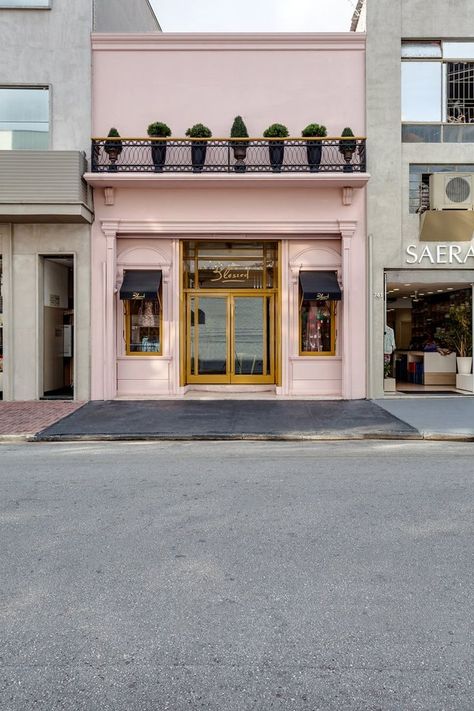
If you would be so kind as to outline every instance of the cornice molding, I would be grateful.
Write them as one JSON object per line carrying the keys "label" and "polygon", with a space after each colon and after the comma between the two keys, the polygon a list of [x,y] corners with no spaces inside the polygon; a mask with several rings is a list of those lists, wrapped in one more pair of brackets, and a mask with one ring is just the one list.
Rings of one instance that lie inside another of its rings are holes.
{"label": "cornice molding", "polygon": [[101,226],[104,234],[117,234],[131,236],[170,237],[178,235],[207,234],[209,239],[218,238],[223,234],[254,235],[285,235],[289,238],[301,238],[301,235],[318,235],[351,236],[356,231],[357,221],[343,222],[336,220],[292,221],[217,221],[142,221],[122,219],[114,222],[102,221]]}
{"label": "cornice molding", "polygon": [[288,50],[297,51],[325,51],[330,50],[349,51],[364,51],[366,44],[366,34],[346,32],[348,33],[130,33],[92,33],[92,50],[97,51],[138,51],[142,50],[153,51],[220,51],[253,50],[276,51]]}
{"label": "cornice molding", "polygon": [[148,172],[140,173],[105,173],[87,173],[83,176],[87,183],[96,188],[112,187],[117,189],[122,188],[134,189],[157,188],[199,189],[250,188],[311,188],[315,189],[322,188],[360,189],[366,186],[371,176],[367,173],[273,173],[260,174],[206,173],[197,175],[192,173],[169,173],[157,174]]}

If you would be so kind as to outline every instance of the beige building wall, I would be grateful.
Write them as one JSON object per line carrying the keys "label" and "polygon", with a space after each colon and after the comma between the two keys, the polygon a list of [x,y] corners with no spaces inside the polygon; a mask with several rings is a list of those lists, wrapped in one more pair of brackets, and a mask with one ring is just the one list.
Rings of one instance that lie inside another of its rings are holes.
{"label": "beige building wall", "polygon": [[0,225],[0,250],[3,255],[3,290],[10,295],[4,301],[4,400],[34,400],[42,396],[44,388],[43,377],[43,348],[44,312],[42,256],[74,255],[74,280],[75,322],[74,330],[75,398],[79,400],[89,399],[90,369],[89,345],[90,341],[90,227],[86,225],[45,224],[41,225],[17,224],[13,225]]}

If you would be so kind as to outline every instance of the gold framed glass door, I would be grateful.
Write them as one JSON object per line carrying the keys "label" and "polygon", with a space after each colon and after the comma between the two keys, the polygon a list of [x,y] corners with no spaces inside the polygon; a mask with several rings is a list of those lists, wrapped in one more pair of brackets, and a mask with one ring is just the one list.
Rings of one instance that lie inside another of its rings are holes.
{"label": "gold framed glass door", "polygon": [[231,353],[232,363],[231,382],[238,383],[274,383],[274,300],[273,295],[250,296],[232,295],[231,300],[231,315],[232,319],[231,328]]}
{"label": "gold framed glass door", "polygon": [[239,383],[246,384],[275,382],[275,361],[274,348],[275,334],[274,295],[257,295],[222,293],[216,294],[187,294],[187,361],[186,374],[188,383]]}
{"label": "gold framed glass door", "polygon": [[183,309],[184,325],[183,332],[185,361],[183,365],[184,384],[200,383],[205,384],[252,384],[276,382],[277,343],[278,265],[278,244],[261,242],[210,242],[191,241],[183,243]]}

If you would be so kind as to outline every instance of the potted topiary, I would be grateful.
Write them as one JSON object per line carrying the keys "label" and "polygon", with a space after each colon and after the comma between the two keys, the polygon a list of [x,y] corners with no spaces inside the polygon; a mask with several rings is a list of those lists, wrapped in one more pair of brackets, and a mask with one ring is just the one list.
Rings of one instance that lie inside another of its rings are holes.
{"label": "potted topiary", "polygon": [[268,141],[270,162],[273,172],[280,172],[284,157],[284,143],[281,139],[288,137],[289,133],[287,127],[281,124],[276,123],[271,125],[264,131],[263,135],[265,138],[274,139]]}
{"label": "potted topiary", "polygon": [[346,140],[339,140],[339,151],[344,157],[346,164],[343,169],[344,172],[352,172],[353,168],[351,164],[352,157],[356,149],[356,140],[347,140],[354,136],[353,131],[348,126],[342,131],[341,138],[346,138]]}
{"label": "potted topiary", "polygon": [[457,369],[459,374],[470,374],[472,366],[472,308],[470,302],[466,302],[458,304],[452,304],[449,309],[448,314],[449,324],[447,328],[442,330],[440,334],[441,339],[446,346],[456,352],[457,356]]}
{"label": "potted topiary", "polygon": [[[191,159],[193,172],[201,172],[205,163],[207,148],[207,141],[203,140],[204,141],[193,141],[191,145]],[[187,129],[186,135],[193,139],[211,138],[212,134],[211,130],[207,127],[200,123]]]}
{"label": "potted topiary", "polygon": [[[244,162],[246,155],[248,145],[248,141],[244,140],[237,141],[233,141],[232,144],[233,151],[236,162],[233,169],[237,172],[246,172],[246,166]],[[231,129],[231,138],[238,139],[248,139],[248,132],[245,124],[241,116],[236,116]]]}
{"label": "potted topiary", "polygon": [[[309,166],[311,172],[317,172],[320,166],[322,151],[322,143],[319,141],[307,141],[307,158]],[[306,138],[323,138],[327,136],[327,130],[325,126],[314,123],[305,127],[302,132],[302,136]]]}
{"label": "potted topiary", "polygon": [[109,140],[109,138],[115,139],[120,138],[120,134],[116,128],[111,128],[108,134],[107,140],[105,141],[104,148],[105,152],[108,154],[110,162],[109,171],[117,171],[116,160],[117,162],[118,157],[122,151],[122,142],[119,140]]}
{"label": "potted topiary", "polygon": [[[166,140],[153,140],[151,143],[151,154],[155,172],[163,172],[163,168],[166,161],[167,144]],[[147,131],[148,135],[153,138],[168,138],[171,134],[171,130],[165,123],[159,122],[154,122],[149,125]]]}

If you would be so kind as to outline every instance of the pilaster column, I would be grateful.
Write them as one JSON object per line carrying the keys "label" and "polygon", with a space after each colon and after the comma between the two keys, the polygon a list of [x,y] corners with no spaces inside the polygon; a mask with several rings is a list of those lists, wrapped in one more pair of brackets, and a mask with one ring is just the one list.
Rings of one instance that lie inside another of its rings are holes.
{"label": "pilaster column", "polygon": [[13,228],[11,224],[0,225],[0,253],[2,257],[2,284],[3,306],[3,400],[14,400],[14,362],[13,339]]}
{"label": "pilaster column", "polygon": [[116,237],[118,229],[118,222],[102,222],[101,227],[106,240],[106,255],[103,272],[103,351],[104,355],[103,360],[103,396],[105,400],[115,398],[117,391],[116,339]]}
{"label": "pilaster column", "polygon": [[[339,224],[342,241],[342,270],[343,292],[343,342],[342,365],[342,395],[344,399],[352,399],[352,395],[353,389],[352,384],[353,370],[354,366],[353,359],[351,318],[351,300],[354,287],[351,270],[352,266],[351,261],[352,240],[356,227],[356,222],[340,222]],[[365,290],[365,283],[358,286]]]}

